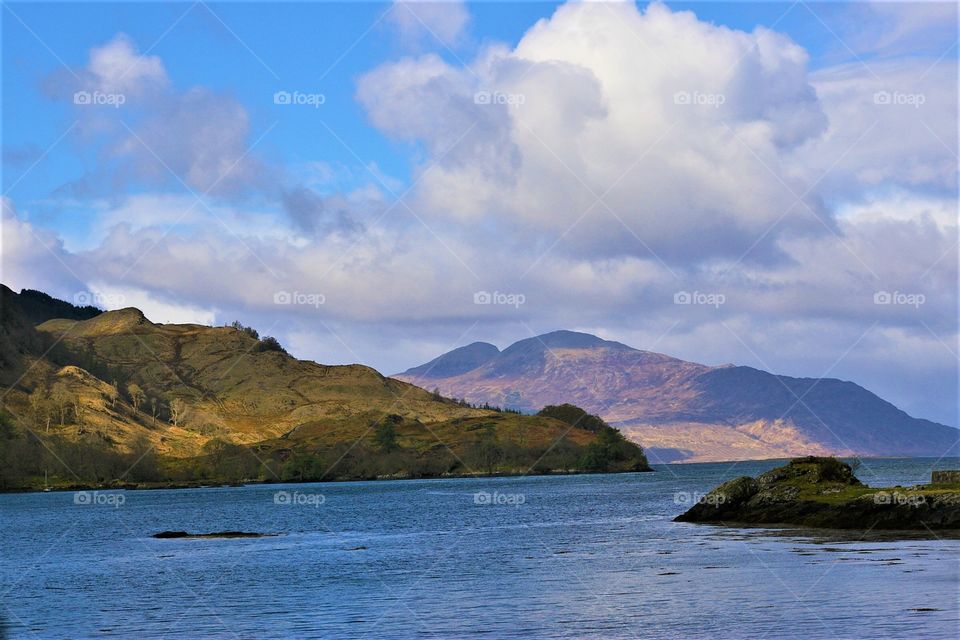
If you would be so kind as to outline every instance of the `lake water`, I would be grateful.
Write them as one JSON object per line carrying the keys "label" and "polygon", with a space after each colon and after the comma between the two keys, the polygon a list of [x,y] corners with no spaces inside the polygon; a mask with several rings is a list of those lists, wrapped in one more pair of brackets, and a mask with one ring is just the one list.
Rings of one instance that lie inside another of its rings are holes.
{"label": "lake water", "polygon": [[[960,633],[960,542],[938,538],[892,541],[789,530],[735,529],[670,522],[697,496],[732,476],[756,474],[780,462],[736,463],[658,466],[658,473],[638,474],[340,483],[87,494],[55,493],[0,495],[0,586],[7,637],[267,638],[551,637],[556,638],[956,638]],[[927,483],[934,460],[867,460],[857,474],[870,485]],[[161,530],[274,532],[280,536],[256,539],[152,539],[150,535]],[[940,461],[937,468],[960,468],[958,458]]]}

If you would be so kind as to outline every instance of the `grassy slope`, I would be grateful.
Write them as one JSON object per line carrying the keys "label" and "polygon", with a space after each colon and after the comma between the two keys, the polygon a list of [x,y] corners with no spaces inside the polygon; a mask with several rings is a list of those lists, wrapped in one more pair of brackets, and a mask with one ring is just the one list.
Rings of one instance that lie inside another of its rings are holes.
{"label": "grassy slope", "polygon": [[[528,472],[543,455],[553,467],[536,467],[541,471],[575,468],[577,457],[597,436],[550,418],[523,416],[465,407],[361,365],[328,366],[296,359],[278,351],[262,351],[258,340],[235,328],[153,324],[136,309],[123,309],[84,320],[50,319],[35,328],[43,347],[7,355],[18,362],[16,385],[11,379],[3,407],[26,438],[28,428],[49,450],[77,445],[76,459],[90,458],[89,451],[105,451],[135,461],[146,445],[158,457],[159,468],[201,478],[220,473],[211,452],[222,444],[247,446],[259,463],[268,463],[267,473],[243,464],[229,472],[243,478],[277,479],[285,462],[304,454],[335,460],[345,451],[354,458],[379,456],[375,425],[391,419],[402,454],[391,456],[392,466],[355,461],[351,477],[377,475],[381,469],[402,474],[415,466],[419,473],[476,473],[478,441],[489,440],[505,451],[502,463],[484,472]],[[82,408],[82,419],[73,414],[61,425],[55,417],[49,429],[38,420],[29,402],[31,392],[63,386]],[[120,477],[125,458],[89,472],[102,480]],[[136,410],[127,389],[131,383],[142,387],[148,399]],[[188,410],[175,426],[168,409],[173,401],[182,401]],[[61,484],[73,484],[81,480],[53,469],[50,474]],[[121,391],[118,400],[110,399],[114,380]],[[156,399],[157,417],[153,417],[149,399]],[[47,355],[45,345],[55,345]]]}
{"label": "grassy slope", "polygon": [[[62,343],[71,354],[90,354],[121,377],[141,386],[149,396],[159,397],[165,406],[174,398],[180,398],[189,406],[182,428],[164,427],[156,442],[159,452],[175,456],[195,455],[213,437],[227,438],[236,443],[251,443],[280,436],[305,424],[336,430],[338,424],[350,431],[390,413],[428,423],[489,413],[435,400],[428,392],[415,386],[385,377],[366,365],[327,366],[295,359],[281,352],[259,352],[257,340],[234,328],[191,325],[157,325],[149,322],[135,309],[110,312],[86,321],[50,320],[37,328]],[[153,423],[141,416],[137,422]],[[132,420],[130,430],[139,430]],[[157,436],[154,429],[146,436]]]}

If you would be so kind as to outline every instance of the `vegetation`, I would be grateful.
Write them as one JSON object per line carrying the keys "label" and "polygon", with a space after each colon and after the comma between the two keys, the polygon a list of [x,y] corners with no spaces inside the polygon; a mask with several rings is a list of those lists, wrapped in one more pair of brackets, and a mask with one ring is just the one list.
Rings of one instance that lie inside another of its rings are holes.
{"label": "vegetation", "polygon": [[572,404],[567,403],[560,405],[548,405],[536,414],[536,415],[556,418],[570,425],[575,426],[590,431],[598,432],[602,430],[610,428],[608,424],[597,415],[588,414],[586,411]]}
{"label": "vegetation", "polygon": [[598,416],[589,413],[573,404],[566,403],[561,405],[548,405],[536,415],[558,419],[574,427],[580,428],[597,434],[596,442],[589,444],[578,466],[590,471],[603,472],[625,467],[640,471],[649,469],[648,461],[641,447],[629,441],[616,429],[610,426]]}
{"label": "vegetation", "polygon": [[256,348],[256,352],[261,352],[274,351],[286,354],[286,351],[275,337],[270,336],[266,336],[261,339],[257,330],[251,327],[244,325],[238,321],[233,321],[229,326],[258,341]]}
{"label": "vegetation", "polygon": [[76,438],[69,418],[65,429],[55,428],[52,434],[31,432],[30,438],[18,437],[14,418],[5,414],[0,429],[0,489],[84,486],[177,485],[291,481],[297,482],[389,478],[421,478],[469,475],[628,471],[646,470],[645,461],[639,448],[623,439],[612,427],[595,434],[572,428],[558,438],[552,420],[507,414],[454,420],[428,425],[390,413],[367,425],[357,440],[344,439],[321,428],[304,428],[303,440],[280,438],[246,446],[215,437],[209,440],[198,455],[180,458],[160,455],[146,438],[138,438],[127,453],[119,451],[97,431],[89,431]]}
{"label": "vegetation", "polygon": [[835,458],[806,456],[753,478],[745,476],[724,483],[705,496],[675,520],[689,522],[783,524],[841,529],[884,530],[900,529],[909,530],[957,529],[960,525],[960,485],[926,485],[914,487],[875,488],[864,485],[855,477],[853,467]]}
{"label": "vegetation", "polygon": [[258,342],[257,349],[259,352],[274,351],[286,354],[287,352],[281,345],[277,339],[271,336],[266,336]]}
{"label": "vegetation", "polygon": [[298,481],[637,470],[643,454],[613,431],[590,431],[549,416],[531,416],[489,405],[473,405],[390,378],[362,365],[328,366],[289,357],[277,341],[237,322],[229,329],[188,325],[154,325],[135,309],[105,312],[87,320],[51,319],[34,328],[18,309],[19,295],[0,288],[4,311],[0,328],[0,360],[12,366],[0,369],[6,386],[0,424],[0,490],[52,487],[196,484],[294,480]]}
{"label": "vegetation", "polygon": [[103,309],[90,305],[74,305],[62,300],[57,299],[43,292],[29,289],[23,289],[18,296],[19,305],[28,319],[35,325],[53,318],[62,318],[76,320],[83,320],[91,318],[103,313]]}

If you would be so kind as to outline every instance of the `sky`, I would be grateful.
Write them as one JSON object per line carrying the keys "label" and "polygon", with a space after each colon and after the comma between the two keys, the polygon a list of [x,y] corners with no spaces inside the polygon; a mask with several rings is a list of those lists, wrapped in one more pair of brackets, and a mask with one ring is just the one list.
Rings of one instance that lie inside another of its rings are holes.
{"label": "sky", "polygon": [[500,346],[556,329],[578,330],[704,364],[743,364],[793,376],[851,379],[916,416],[958,426],[957,7],[951,3],[592,2],[8,3],[2,6],[2,245],[0,282],[110,309],[137,306],[154,322],[243,323],[278,338],[294,356],[331,364],[361,362],[391,375],[459,346],[483,340]]}

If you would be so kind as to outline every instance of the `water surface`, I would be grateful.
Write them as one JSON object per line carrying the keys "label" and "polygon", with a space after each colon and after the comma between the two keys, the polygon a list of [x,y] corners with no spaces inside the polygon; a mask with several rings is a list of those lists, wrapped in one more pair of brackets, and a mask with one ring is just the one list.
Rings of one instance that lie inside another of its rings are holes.
{"label": "water surface", "polygon": [[[0,495],[0,588],[6,632],[11,637],[266,638],[594,637],[817,638],[957,638],[960,542],[944,539],[887,540],[792,530],[736,529],[671,522],[691,501],[725,479],[762,472],[779,461],[658,466],[658,473],[636,474],[278,485],[86,495],[76,504],[73,492]],[[933,460],[867,460],[857,474],[870,485],[927,483]],[[159,540],[149,537],[162,529],[205,532],[233,529],[281,534],[261,539]],[[960,459],[939,460],[938,468],[960,468]]]}

